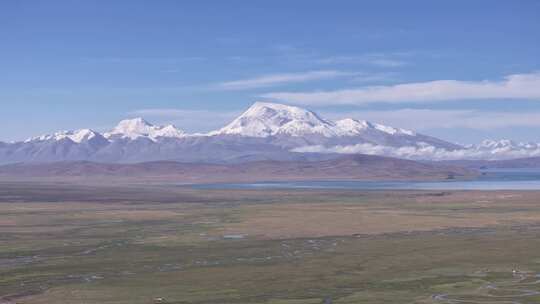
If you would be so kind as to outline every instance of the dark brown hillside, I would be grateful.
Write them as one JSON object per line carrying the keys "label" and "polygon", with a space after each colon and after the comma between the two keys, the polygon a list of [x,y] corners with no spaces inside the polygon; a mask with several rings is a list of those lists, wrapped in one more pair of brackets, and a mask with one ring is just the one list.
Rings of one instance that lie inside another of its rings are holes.
{"label": "dark brown hillside", "polygon": [[60,180],[88,180],[105,181],[112,177],[115,181],[164,181],[190,183],[225,182],[237,182],[303,180],[441,180],[457,178],[469,178],[476,175],[475,171],[456,166],[443,164],[423,163],[408,160],[368,155],[348,155],[336,159],[320,161],[265,161],[247,162],[239,164],[216,164],[171,162],[165,161],[130,164],[111,164],[88,162],[65,162],[33,164],[22,163],[0,166],[0,178],[4,180],[45,180],[49,179]]}

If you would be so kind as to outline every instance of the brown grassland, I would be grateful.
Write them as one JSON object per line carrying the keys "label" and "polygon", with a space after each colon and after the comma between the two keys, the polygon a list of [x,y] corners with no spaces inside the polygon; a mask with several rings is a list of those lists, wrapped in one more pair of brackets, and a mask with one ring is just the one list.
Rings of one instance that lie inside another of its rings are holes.
{"label": "brown grassland", "polygon": [[81,185],[65,183],[4,183],[0,183],[0,303],[261,303],[276,304],[337,303],[540,303],[540,191],[358,191],[312,190],[206,190],[167,185]]}

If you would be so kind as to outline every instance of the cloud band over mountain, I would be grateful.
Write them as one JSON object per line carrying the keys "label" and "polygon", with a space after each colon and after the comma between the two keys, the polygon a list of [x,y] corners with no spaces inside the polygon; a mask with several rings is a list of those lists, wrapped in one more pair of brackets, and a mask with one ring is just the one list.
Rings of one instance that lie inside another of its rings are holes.
{"label": "cloud band over mountain", "polygon": [[358,105],[379,102],[393,103],[414,102],[438,102],[454,100],[510,99],[540,99],[540,72],[525,74],[515,74],[506,76],[503,80],[497,81],[490,80],[476,81],[448,80],[440,80],[424,82],[417,82],[383,86],[371,86],[359,88],[328,91],[296,92],[274,92],[263,94],[259,97],[274,100],[306,105],[332,105],[343,104]]}

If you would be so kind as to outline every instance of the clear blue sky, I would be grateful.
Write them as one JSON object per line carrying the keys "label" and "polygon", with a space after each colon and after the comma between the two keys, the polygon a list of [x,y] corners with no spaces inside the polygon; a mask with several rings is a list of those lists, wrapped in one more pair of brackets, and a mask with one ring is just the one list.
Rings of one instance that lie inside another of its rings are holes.
{"label": "clear blue sky", "polygon": [[[154,123],[174,122],[178,127],[190,131],[205,131],[218,127],[256,100],[270,100],[304,106],[332,118],[351,116],[414,129],[452,141],[471,143],[486,138],[510,138],[523,141],[540,141],[540,1],[380,1],[91,1],[0,1],[0,93],[1,117],[0,140],[16,140],[57,130],[90,127],[102,132],[126,117],[141,116]],[[419,88],[428,95],[417,96],[414,92]]]}

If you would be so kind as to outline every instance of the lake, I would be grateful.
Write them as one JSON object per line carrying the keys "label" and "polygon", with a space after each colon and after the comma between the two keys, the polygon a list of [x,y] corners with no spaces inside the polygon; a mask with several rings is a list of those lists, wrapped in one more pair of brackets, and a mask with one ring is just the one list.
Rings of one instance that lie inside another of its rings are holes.
{"label": "lake", "polygon": [[241,183],[222,183],[195,185],[193,187],[200,189],[333,189],[356,190],[540,190],[540,168],[533,169],[498,169],[482,170],[482,175],[473,180],[452,180],[432,182],[390,181],[300,181]]}

